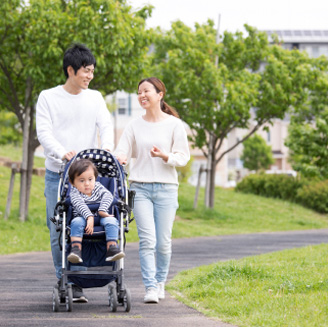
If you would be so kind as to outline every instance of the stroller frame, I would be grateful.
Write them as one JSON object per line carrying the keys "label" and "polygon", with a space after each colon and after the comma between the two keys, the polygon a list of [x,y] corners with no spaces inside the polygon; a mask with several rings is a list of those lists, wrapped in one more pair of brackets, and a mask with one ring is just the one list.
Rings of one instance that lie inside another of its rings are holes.
{"label": "stroller frame", "polygon": [[72,284],[69,283],[69,276],[94,275],[106,275],[114,279],[108,285],[108,291],[109,307],[111,312],[116,312],[119,303],[123,306],[126,312],[129,312],[131,308],[131,294],[129,289],[125,287],[124,268],[124,258],[115,261],[112,266],[83,267],[85,270],[72,271],[67,268],[68,264],[66,253],[66,249],[67,245],[70,241],[70,229],[67,225],[67,211],[68,207],[66,199],[69,186],[68,179],[69,167],[73,161],[84,158],[91,159],[97,168],[99,176],[113,178],[117,180],[118,195],[114,204],[118,210],[119,214],[119,247],[122,252],[125,247],[125,235],[129,230],[129,224],[134,220],[131,217],[135,192],[127,189],[126,173],[124,169],[113,155],[107,151],[98,149],[88,149],[80,152],[69,162],[69,165],[64,165],[60,172],[60,181],[58,189],[58,201],[54,212],[55,217],[51,219],[56,226],[56,230],[60,232],[59,240],[62,250],[62,265],[61,280],[53,287],[53,311],[58,312],[61,304],[66,306],[66,311],[71,312],[73,309],[73,295]]}

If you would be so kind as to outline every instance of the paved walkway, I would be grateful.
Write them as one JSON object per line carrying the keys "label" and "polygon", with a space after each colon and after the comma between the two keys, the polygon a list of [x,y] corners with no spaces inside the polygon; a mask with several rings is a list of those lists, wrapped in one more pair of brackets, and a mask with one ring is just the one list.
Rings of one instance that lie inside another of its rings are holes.
{"label": "paved walkway", "polygon": [[[63,310],[57,313],[52,312],[52,290],[54,282],[54,275],[51,254],[47,252],[20,254],[0,256],[0,325],[5,327],[18,326],[22,327],[33,326],[51,327],[60,326],[70,327],[74,326],[85,327],[95,326],[136,327],[178,327],[183,326],[194,327],[202,326],[210,327],[214,326],[225,327],[232,326],[208,318],[194,310],[182,304],[167,294],[167,298],[158,304],[143,304],[144,290],[141,279],[138,255],[138,244],[131,243],[126,246],[125,274],[127,287],[132,291],[132,310],[128,313],[124,312],[122,307],[118,307],[118,311],[114,313],[109,313],[107,294],[107,287],[100,288],[86,289],[85,292],[89,299],[89,304],[73,304],[73,312],[67,312]],[[169,279],[180,271],[201,265],[206,265],[214,262],[240,258],[253,255],[313,244],[327,243],[328,239],[328,230],[305,231],[270,233],[208,237],[193,239],[178,239],[173,241],[173,255]]]}

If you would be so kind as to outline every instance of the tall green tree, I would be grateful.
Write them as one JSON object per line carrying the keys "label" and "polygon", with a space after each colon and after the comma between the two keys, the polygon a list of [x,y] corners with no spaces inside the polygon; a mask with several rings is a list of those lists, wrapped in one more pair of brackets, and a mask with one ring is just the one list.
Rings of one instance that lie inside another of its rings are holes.
{"label": "tall green tree", "polygon": [[[217,33],[213,22],[209,21],[204,25],[195,24],[195,30],[178,21],[172,24],[171,30],[164,32],[159,31],[159,36],[155,44],[153,72],[164,81],[168,90],[167,98],[169,103],[176,107],[182,118],[189,126],[192,132],[190,139],[194,146],[200,148],[210,163],[209,197],[205,203],[212,208],[214,204],[215,177],[216,166],[225,155],[257,131],[260,127],[276,118],[282,119],[292,104],[298,99],[293,77],[296,67],[292,67],[292,57],[287,51],[278,46],[270,46],[266,34],[246,25],[247,36],[240,32],[233,33],[225,32],[222,40],[218,45],[216,39]],[[235,128],[241,128],[248,131],[245,136],[230,147],[225,146],[225,140],[228,134]]]}
{"label": "tall green tree", "polygon": [[40,91],[65,82],[62,67],[62,60],[64,52],[74,41],[86,44],[94,52],[97,62],[96,72],[92,87],[97,88],[106,94],[122,89],[131,90],[142,75],[145,68],[150,34],[145,29],[145,21],[151,12],[151,6],[144,7],[135,13],[125,0],[7,0],[0,2],[0,10],[2,14],[0,26],[0,106],[15,113],[23,130],[23,154],[22,158],[20,210],[21,219],[24,220],[27,213],[33,163],[34,152],[39,143],[36,137],[35,124],[35,105]]}
{"label": "tall green tree", "polygon": [[243,160],[243,166],[248,169],[257,171],[261,170],[265,170],[269,168],[274,162],[271,146],[269,146],[261,136],[256,134],[244,141],[243,146],[244,146],[242,155],[241,156],[241,160]]}
{"label": "tall green tree", "polygon": [[321,115],[311,122],[304,122],[296,124],[294,123],[290,125],[288,137],[285,144],[289,147],[291,160],[293,169],[301,173],[303,176],[312,178],[317,177],[321,179],[328,179],[328,106]]}
{"label": "tall green tree", "polygon": [[328,77],[327,73],[328,69],[328,58],[324,56],[310,59],[311,64],[303,67],[301,72],[302,78],[302,87],[308,91],[303,93],[302,105],[295,107],[291,116],[291,122],[288,131],[288,137],[285,143],[289,148],[290,158],[293,169],[297,171],[302,175],[308,177],[317,177],[323,179],[328,179],[328,110]]}

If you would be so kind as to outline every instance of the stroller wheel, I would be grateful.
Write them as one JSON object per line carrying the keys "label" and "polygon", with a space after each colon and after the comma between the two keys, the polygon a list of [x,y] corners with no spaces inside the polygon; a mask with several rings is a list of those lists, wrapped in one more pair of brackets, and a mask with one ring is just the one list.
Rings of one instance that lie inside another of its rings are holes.
{"label": "stroller wheel", "polygon": [[65,298],[66,310],[67,312],[71,312],[72,311],[73,303],[73,296],[72,285],[70,284],[68,284],[67,287],[66,300]]}
{"label": "stroller wheel", "polygon": [[117,310],[117,294],[116,287],[114,285],[110,285],[108,288],[109,299],[109,303],[110,311],[112,312],[116,312]]}
{"label": "stroller wheel", "polygon": [[123,300],[123,304],[126,312],[129,312],[131,308],[131,293],[129,289],[125,289],[125,292]]}
{"label": "stroller wheel", "polygon": [[58,312],[59,310],[59,297],[58,286],[55,286],[53,289],[53,297],[52,295],[53,301],[53,312]]}

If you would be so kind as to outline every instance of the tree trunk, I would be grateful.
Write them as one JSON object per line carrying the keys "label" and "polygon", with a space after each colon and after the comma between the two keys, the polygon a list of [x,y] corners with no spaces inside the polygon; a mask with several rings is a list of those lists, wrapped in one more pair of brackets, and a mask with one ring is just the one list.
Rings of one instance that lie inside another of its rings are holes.
{"label": "tree trunk", "polygon": [[213,151],[212,156],[212,158],[210,175],[210,179],[209,196],[209,208],[214,208],[215,190],[215,185],[216,167],[215,154]]}
{"label": "tree trunk", "polygon": [[[26,212],[28,215],[29,208],[29,204],[31,189],[33,172],[34,158],[34,154],[36,146],[32,143],[34,142],[30,142],[28,152],[28,158],[27,177],[26,200],[26,205],[25,203]],[[30,138],[31,140],[31,136],[30,134]]]}
{"label": "tree trunk", "polygon": [[214,206],[215,187],[216,165],[216,157],[215,146],[217,139],[212,136],[210,136],[209,140],[208,149],[207,164],[206,175],[205,196],[205,207],[209,208],[213,208]]}
{"label": "tree trunk", "polygon": [[205,207],[210,207],[210,198],[211,190],[210,192],[211,178],[212,158],[213,158],[212,154],[213,150],[213,138],[211,134],[209,134],[208,153],[207,157],[206,174],[205,194]]}
{"label": "tree trunk", "polygon": [[26,204],[28,200],[27,199],[27,184],[28,156],[28,150],[30,126],[30,115],[31,107],[27,106],[25,113],[25,118],[23,128],[23,151],[21,167],[20,192],[20,218],[21,222],[26,220],[27,212]]}

